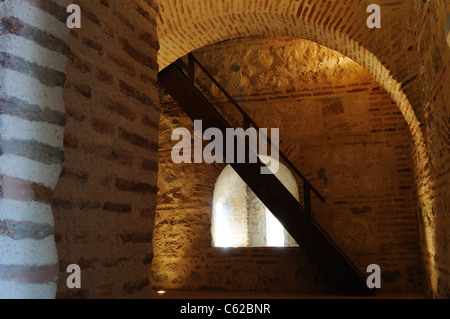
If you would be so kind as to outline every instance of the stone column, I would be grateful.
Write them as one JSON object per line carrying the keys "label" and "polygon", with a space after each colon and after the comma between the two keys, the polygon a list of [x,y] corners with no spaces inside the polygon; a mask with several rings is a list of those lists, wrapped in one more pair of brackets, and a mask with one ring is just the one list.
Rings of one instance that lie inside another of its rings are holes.
{"label": "stone column", "polygon": [[63,94],[63,88],[65,81],[65,69],[70,51],[67,42],[69,31],[66,25],[68,0],[6,0],[0,2],[0,298],[54,298],[56,294],[56,282],[58,270],[58,261],[54,235],[54,223],[51,205],[52,194],[58,180],[64,158],[63,149],[63,140],[65,121]]}

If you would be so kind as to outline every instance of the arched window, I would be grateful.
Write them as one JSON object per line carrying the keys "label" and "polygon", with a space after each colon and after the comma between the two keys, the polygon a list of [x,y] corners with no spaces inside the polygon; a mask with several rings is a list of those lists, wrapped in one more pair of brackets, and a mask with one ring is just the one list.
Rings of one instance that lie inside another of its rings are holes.
{"label": "arched window", "polygon": [[[277,247],[284,246],[298,246],[295,241],[276,218],[259,199],[234,170],[229,164],[221,173],[215,185],[213,200],[212,225],[211,229],[213,242],[213,247],[250,247],[273,246]],[[297,184],[295,179],[291,172],[283,164],[278,163],[278,170],[275,175],[298,201],[299,196]],[[259,157],[264,160],[262,156]]]}

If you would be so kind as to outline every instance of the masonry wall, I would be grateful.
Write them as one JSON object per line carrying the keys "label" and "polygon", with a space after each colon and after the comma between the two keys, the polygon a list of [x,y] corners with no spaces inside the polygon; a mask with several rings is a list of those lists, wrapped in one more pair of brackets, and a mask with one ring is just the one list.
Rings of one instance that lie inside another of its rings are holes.
{"label": "masonry wall", "polygon": [[[68,42],[66,81],[64,88],[64,101],[67,120],[64,136],[64,164],[52,203],[55,214],[55,235],[59,259],[58,298],[144,298],[153,296],[149,283],[150,265],[153,257],[152,248],[152,233],[156,200],[157,143],[158,137],[159,99],[156,81],[158,67],[156,60],[158,45],[155,20],[158,10],[156,1],[81,0],[73,2],[80,5],[82,12],[82,28],[71,30]],[[82,275],[82,289],[68,289],[66,285],[66,267],[70,264],[80,264]]]}
{"label": "masonry wall", "polygon": [[[197,56],[247,111],[260,127],[280,127],[281,149],[327,199],[327,203],[322,205],[313,199],[313,216],[351,258],[363,273],[369,264],[376,263],[381,266],[384,291],[422,291],[423,282],[413,163],[411,153],[412,138],[402,114],[387,92],[380,87],[365,69],[342,55],[311,42],[286,38],[258,38],[234,40],[195,51]],[[235,248],[227,250],[211,248],[210,219],[213,188],[222,166],[202,164],[174,165],[170,159],[171,142],[170,134],[175,127],[193,128],[190,119],[179,115],[181,110],[168,99],[162,106],[160,145],[159,199],[156,218],[154,243],[155,259],[152,268],[152,282],[155,287],[191,289],[294,290],[308,293],[325,291],[327,287],[320,279],[317,269],[302,252],[301,248],[278,249],[268,248]]]}
{"label": "masonry wall", "polygon": [[[0,0],[0,85],[1,147],[0,162],[1,184],[0,213],[0,292],[10,297],[53,297],[58,283],[59,297],[97,297],[150,296],[148,273],[153,254],[151,243],[156,187],[156,152],[158,117],[158,96],[156,86],[156,58],[158,45],[155,20],[158,9],[155,0],[82,0]],[[158,21],[164,50],[160,56],[165,65],[190,50],[231,37],[255,34],[283,34],[313,39],[328,44],[361,62],[390,92],[407,119],[415,142],[413,153],[418,196],[423,257],[428,291],[435,297],[448,297],[449,285],[448,220],[449,164],[449,49],[442,34],[450,9],[448,1],[431,1],[426,4],[419,0],[382,4],[383,28],[379,30],[366,30],[364,14],[368,1],[335,2],[331,11],[327,2],[254,1],[244,2],[237,0],[226,6],[209,4],[204,8],[195,1],[166,1]],[[284,91],[276,97],[293,103],[299,99],[312,106],[314,98],[340,99],[344,93],[369,94],[374,104],[368,112],[372,123],[371,142],[390,141],[400,130],[398,114],[391,115],[383,90],[368,80],[354,82],[350,77],[345,87],[333,86],[315,87],[299,92],[285,90],[285,83],[265,83],[266,88],[284,87]],[[410,175],[407,157],[383,147],[391,155],[397,158],[398,176],[403,191],[395,198],[406,199]],[[70,262],[82,265],[83,289],[68,291],[65,286],[65,268]],[[220,168],[196,172],[199,181],[194,192],[208,205],[208,196],[214,175]],[[82,29],[67,33],[65,7],[70,3],[79,3],[82,8]],[[192,283],[190,269],[171,262],[166,273],[175,286]],[[409,275],[419,288],[419,270],[394,269],[387,267],[393,274],[392,289]],[[164,205],[187,194],[194,194],[193,190],[176,190],[182,181],[162,193]],[[320,183],[331,182],[330,171],[310,166],[310,177]],[[259,100],[269,101],[264,92],[243,92],[243,97],[250,110]],[[332,102],[329,113],[321,118],[329,125],[333,117],[344,119],[339,104]],[[232,284],[224,277],[216,280],[194,272],[193,277],[230,288]],[[355,115],[349,122],[327,127],[337,134],[340,125],[359,130],[364,123],[354,123]],[[413,221],[408,205],[394,199],[403,218]],[[234,267],[243,267],[247,252],[236,255]],[[243,76],[240,83],[248,86],[259,79]],[[396,239],[409,241],[415,231],[409,230]],[[271,264],[264,258],[274,252],[260,253],[260,264]],[[53,191],[60,174],[63,158],[65,164],[55,195]],[[169,170],[164,176],[168,180],[181,173]],[[309,154],[304,155],[298,165],[310,163]],[[345,140],[333,134],[333,146]],[[264,54],[261,65],[270,63],[270,55]],[[337,203],[348,211],[354,203]],[[366,145],[366,140],[351,136],[360,145]],[[416,249],[407,244],[408,254]],[[223,265],[219,252],[217,265]],[[344,242],[347,235],[336,235]],[[175,241],[181,238],[170,233]],[[175,226],[177,219],[169,219]],[[132,226],[137,220],[139,227]]]}
{"label": "masonry wall", "polygon": [[209,289],[277,291],[295,290],[301,287],[305,291],[321,293],[326,290],[320,285],[321,279],[316,275],[318,271],[301,250],[296,248],[287,248],[281,249],[265,247],[251,248],[212,248],[211,219],[213,194],[215,182],[224,168],[225,164],[174,164],[170,156],[173,143],[170,138],[173,130],[179,127],[186,127],[193,133],[193,123],[173,101],[169,96],[163,96],[161,101],[162,113],[160,125],[160,137],[158,183],[158,203],[155,220],[154,241],[153,245],[155,257],[152,264],[151,281],[153,289]]}
{"label": "masonry wall", "polygon": [[[444,32],[447,20],[450,13],[450,3],[446,1],[432,1],[424,6],[416,3],[414,13],[417,17],[417,44],[416,51],[421,60],[420,75],[424,99],[423,104],[424,119],[422,125],[424,132],[430,160],[427,164],[431,172],[426,176],[421,176],[420,166],[416,173],[419,187],[419,206],[422,240],[423,255],[426,268],[428,293],[436,298],[450,298],[450,257],[449,250],[450,234],[449,230],[450,194],[450,49],[445,39]],[[416,152],[414,155],[417,160],[424,156],[423,152]]]}

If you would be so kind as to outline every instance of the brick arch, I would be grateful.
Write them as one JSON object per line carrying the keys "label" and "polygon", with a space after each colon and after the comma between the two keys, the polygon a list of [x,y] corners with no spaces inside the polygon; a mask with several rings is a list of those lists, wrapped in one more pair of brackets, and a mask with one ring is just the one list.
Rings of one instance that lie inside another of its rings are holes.
{"label": "brick arch", "polygon": [[[170,0],[160,3],[160,14],[158,18],[158,32],[160,47],[158,54],[158,63],[161,70],[178,58],[201,47],[234,38],[261,35],[275,35],[301,38],[319,43],[350,58],[368,70],[392,97],[402,113],[409,127],[414,142],[417,161],[416,169],[419,177],[419,194],[423,192],[422,188],[429,176],[429,158],[418,118],[415,109],[422,105],[417,93],[417,65],[414,58],[402,59],[401,55],[411,51],[415,42],[406,28],[405,22],[399,21],[395,11],[410,13],[410,4],[397,4],[388,15],[383,16],[383,23],[391,27],[373,30],[367,29],[366,22],[368,14],[366,10],[369,3],[354,0],[345,2],[324,0],[320,1],[262,0],[249,1],[237,0],[224,1],[208,0]],[[396,45],[396,56],[392,51],[392,45]],[[399,33],[391,34],[392,29],[398,29]]]}

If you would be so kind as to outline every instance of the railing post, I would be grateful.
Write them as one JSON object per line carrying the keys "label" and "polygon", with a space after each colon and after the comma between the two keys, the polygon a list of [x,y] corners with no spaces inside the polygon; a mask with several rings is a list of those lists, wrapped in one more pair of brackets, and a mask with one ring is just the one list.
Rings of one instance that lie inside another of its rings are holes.
{"label": "railing post", "polygon": [[191,53],[189,53],[188,56],[188,79],[191,84],[194,84],[195,82],[195,62],[193,57]]}
{"label": "railing post", "polygon": [[311,219],[311,192],[310,185],[305,182],[304,183],[304,204],[305,212]]}

